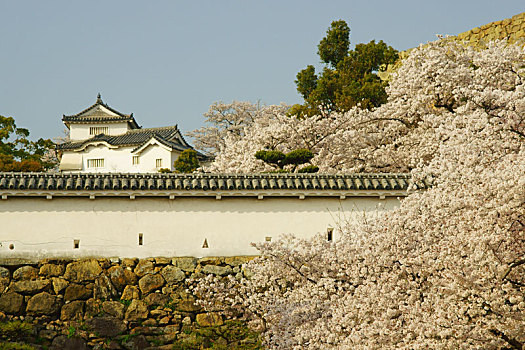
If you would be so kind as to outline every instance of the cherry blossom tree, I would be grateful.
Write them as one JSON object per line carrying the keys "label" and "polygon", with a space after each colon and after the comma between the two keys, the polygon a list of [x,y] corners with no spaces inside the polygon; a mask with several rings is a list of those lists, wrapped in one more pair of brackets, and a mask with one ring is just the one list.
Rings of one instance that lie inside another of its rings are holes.
{"label": "cherry blossom tree", "polygon": [[[286,153],[299,149],[308,149],[314,153],[313,164],[319,165],[322,171],[333,171],[342,155],[339,149],[340,143],[332,143],[335,137],[343,130],[349,129],[352,118],[350,114],[344,114],[334,113],[329,116],[317,116],[305,118],[280,114],[265,115],[255,120],[251,126],[246,131],[245,137],[226,136],[224,144],[213,162],[206,170],[214,172],[223,172],[244,173],[270,171],[275,169],[254,156],[256,152],[263,149],[280,151]],[[320,160],[323,156],[329,154],[330,160]]]}
{"label": "cherry blossom tree", "polygon": [[[270,149],[285,152],[300,148],[310,149],[315,155],[311,162],[319,167],[321,172],[406,172],[416,168],[421,161],[427,162],[434,156],[437,146],[447,137],[446,130],[437,130],[436,125],[440,123],[445,127],[449,118],[463,108],[473,108],[471,104],[480,104],[478,110],[489,108],[501,109],[499,105],[506,101],[481,102],[479,93],[491,89],[495,91],[501,90],[503,84],[507,84],[520,61],[520,46],[506,46],[500,42],[481,50],[452,41],[444,40],[424,48],[413,50],[410,56],[398,70],[387,91],[390,97],[387,103],[372,111],[355,108],[345,113],[330,113],[308,118],[288,117],[283,114],[274,114],[255,119],[243,136],[225,137],[216,160],[208,170],[226,172],[257,172],[271,170],[262,162],[254,159],[254,153],[261,149]],[[513,120],[516,125],[524,122],[522,115]],[[491,96],[483,95],[490,100]]]}
{"label": "cherry blossom tree", "polygon": [[245,318],[261,331],[269,349],[521,349],[525,346],[525,53],[524,47],[499,42],[489,43],[485,49],[476,49],[450,40],[442,40],[414,50],[398,71],[389,88],[389,102],[374,111],[353,114],[350,127],[340,133],[356,140],[359,147],[367,146],[359,152],[364,169],[412,169],[413,181],[429,180],[433,185],[425,191],[411,193],[396,210],[356,223],[342,223],[335,240],[329,243],[322,234],[309,240],[286,236],[275,242],[256,244],[262,256],[244,266],[251,278],[208,278],[196,286],[195,292],[202,297],[201,303],[209,309]]}
{"label": "cherry blossom tree", "polygon": [[277,114],[282,114],[286,112],[288,108],[286,105],[276,105],[264,106],[258,103],[254,104],[247,102],[234,101],[230,103],[217,102],[211,105],[208,111],[204,115],[208,125],[188,133],[187,135],[194,138],[195,147],[214,157],[224,146],[226,137],[230,142],[242,139],[255,120],[261,118],[271,118]]}

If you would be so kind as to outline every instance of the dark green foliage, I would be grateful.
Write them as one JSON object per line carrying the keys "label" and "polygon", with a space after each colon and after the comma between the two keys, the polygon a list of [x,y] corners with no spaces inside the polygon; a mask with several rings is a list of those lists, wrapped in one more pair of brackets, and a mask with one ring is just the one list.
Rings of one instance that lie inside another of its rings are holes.
{"label": "dark green foliage", "polygon": [[315,173],[319,171],[319,167],[314,165],[308,165],[304,167],[299,169],[298,172],[299,173]]}
{"label": "dark green foliage", "polygon": [[291,166],[291,173],[300,165],[308,162],[315,156],[310,150],[306,149],[297,149],[285,154],[283,152],[275,150],[260,150],[255,153],[255,157],[265,162],[266,163],[279,168],[279,169],[274,172],[288,172],[282,168],[289,165]]}
{"label": "dark green foliage", "polygon": [[68,329],[68,333],[67,337],[70,338],[71,338],[76,335],[77,330],[76,329],[74,326],[70,326]]}
{"label": "dark green foliage", "polygon": [[349,49],[350,41],[349,39],[350,29],[344,20],[339,20],[331,22],[331,28],[327,31],[327,35],[321,41],[318,46],[318,54],[322,61],[335,67],[347,54]]}
{"label": "dark green foliage", "polygon": [[335,111],[344,112],[355,106],[370,109],[386,102],[387,95],[385,91],[386,83],[379,78],[377,72],[385,69],[388,64],[393,64],[398,58],[397,51],[382,41],[376,43],[374,40],[366,44],[357,44],[353,50],[349,50],[349,36],[350,30],[345,22],[341,20],[333,22],[327,33],[326,37],[321,40],[318,53],[322,61],[328,64],[318,76],[314,67],[310,65],[298,73],[296,82],[298,92],[304,97],[304,105],[293,105],[289,112],[290,115],[307,116],[318,114],[322,111]]}
{"label": "dark green foliage", "polygon": [[260,150],[255,153],[255,157],[265,162],[266,163],[277,166],[281,168],[282,168],[282,162],[285,158],[286,157],[284,153],[280,151],[272,150]]}
{"label": "dark green foliage", "polygon": [[286,154],[285,158],[283,160],[283,164],[286,165],[295,165],[295,166],[309,162],[314,156],[314,155],[310,150],[306,149],[297,149]]}
{"label": "dark green foliage", "polygon": [[191,173],[197,169],[200,166],[196,151],[192,149],[187,149],[180,154],[178,158],[174,163],[174,167],[176,172],[183,173]]}
{"label": "dark green foliage", "polygon": [[33,326],[28,323],[20,321],[9,321],[5,322],[0,322],[0,350],[30,350],[35,348],[29,345],[23,344],[32,339],[33,331]]}
{"label": "dark green foliage", "polygon": [[30,345],[20,343],[6,342],[0,342],[0,350],[35,350],[36,348]]}
{"label": "dark green foliage", "polygon": [[307,99],[314,90],[316,90],[318,77],[315,73],[315,69],[313,65],[309,65],[297,74],[297,78],[296,82],[297,86],[297,91],[302,95],[304,99]]}
{"label": "dark green foliage", "polygon": [[122,299],[118,300],[120,301],[120,303],[127,307],[130,305],[131,305],[131,300]]}
{"label": "dark green foliage", "polygon": [[136,337],[140,334],[134,333],[136,334],[126,334],[118,336],[118,340],[121,344],[129,341],[135,337]]}
{"label": "dark green foliage", "polygon": [[56,165],[56,160],[52,161],[47,161],[43,160],[44,156],[50,149],[54,148],[54,143],[50,140],[41,138],[36,141],[32,141],[28,140],[29,132],[26,128],[17,128],[14,118],[10,117],[5,117],[0,115],[0,171],[41,171],[45,169],[51,168]]}
{"label": "dark green foliage", "polygon": [[27,337],[31,335],[33,330],[33,326],[31,324],[20,321],[8,321],[0,323],[0,339],[7,340],[16,340],[21,339]]}
{"label": "dark green foliage", "polygon": [[244,322],[240,321],[227,320],[223,325],[210,327],[197,328],[193,328],[187,331],[187,337],[177,340],[173,345],[173,349],[182,350],[199,350],[203,348],[218,350],[236,349],[245,350],[252,350],[263,349],[261,342],[259,338],[259,334],[249,329]]}

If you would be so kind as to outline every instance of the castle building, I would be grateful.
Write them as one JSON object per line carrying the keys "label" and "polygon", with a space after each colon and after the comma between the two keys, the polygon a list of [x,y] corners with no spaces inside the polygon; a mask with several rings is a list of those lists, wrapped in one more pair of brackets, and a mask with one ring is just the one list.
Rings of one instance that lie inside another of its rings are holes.
{"label": "castle building", "polygon": [[[172,126],[153,128],[143,128],[139,126],[132,114],[124,114],[112,108],[103,102],[99,93],[95,103],[79,113],[68,116],[64,115],[62,120],[70,132],[69,141],[58,145],[56,150],[61,158],[59,167],[60,171],[69,171],[91,173],[152,173],[164,168],[172,171],[174,162],[183,151],[192,148],[185,140],[176,125]],[[197,152],[200,161],[206,161],[206,156]]]}

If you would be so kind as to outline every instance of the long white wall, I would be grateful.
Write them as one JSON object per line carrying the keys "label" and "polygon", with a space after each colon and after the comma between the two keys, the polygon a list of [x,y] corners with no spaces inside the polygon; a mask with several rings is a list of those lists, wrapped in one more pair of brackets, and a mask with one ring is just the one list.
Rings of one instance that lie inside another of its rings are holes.
{"label": "long white wall", "polygon": [[[54,197],[50,199],[39,197],[11,197],[0,201],[0,258],[19,257],[30,258],[99,256],[104,257],[195,256],[220,256],[253,255],[258,253],[249,243],[264,241],[268,236],[275,240],[282,234],[294,234],[301,237],[308,237],[334,227],[334,240],[338,235],[338,226],[346,221],[356,220],[364,215],[378,215],[399,205],[399,200],[390,196],[382,200],[376,197],[354,197],[341,200],[337,197],[309,197],[305,199],[281,197],[258,199],[254,197],[224,197],[218,200],[213,197],[179,197],[173,200],[163,197],[138,197],[134,200],[127,197],[115,197],[90,199],[85,197]],[[139,233],[143,235],[143,246],[138,244]],[[74,240],[79,240],[79,249],[74,249]],[[202,248],[205,238],[210,248]]]}

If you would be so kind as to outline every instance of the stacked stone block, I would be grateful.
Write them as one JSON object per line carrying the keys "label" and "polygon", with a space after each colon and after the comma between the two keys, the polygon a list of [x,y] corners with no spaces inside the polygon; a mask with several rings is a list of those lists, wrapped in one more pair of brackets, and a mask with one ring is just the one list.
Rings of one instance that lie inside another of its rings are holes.
{"label": "stacked stone block", "polygon": [[480,42],[487,42],[493,40],[507,40],[510,44],[521,40],[525,40],[525,12],[516,15],[511,18],[509,18],[483,25],[483,26],[474,28],[457,36],[458,40],[466,41],[474,44]]}
{"label": "stacked stone block", "polygon": [[[525,12],[524,12],[513,16],[513,17],[483,25],[449,38],[449,40],[459,40],[473,46],[481,46],[492,40],[507,40],[510,44],[518,42],[524,45],[525,43]],[[380,78],[387,81],[391,79],[391,75],[402,65],[403,60],[407,58],[413,49],[414,48],[399,52],[399,59],[395,64],[387,66],[385,70],[378,73]]]}
{"label": "stacked stone block", "polygon": [[[51,349],[60,349],[72,346],[76,348],[108,348],[108,344],[113,342],[112,348],[119,349],[149,348],[153,346],[170,348],[172,343],[192,334],[188,330],[198,327],[221,326],[225,321],[220,314],[204,312],[195,302],[195,297],[188,291],[190,278],[201,278],[208,274],[222,276],[233,275],[238,278],[249,273],[241,266],[254,257],[195,258],[179,257],[175,258],[123,259],[88,259],[72,261],[58,260],[48,260],[33,264],[0,266],[0,321],[22,320],[33,324],[38,338]],[[127,343],[122,341],[123,337],[130,336]]]}

